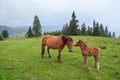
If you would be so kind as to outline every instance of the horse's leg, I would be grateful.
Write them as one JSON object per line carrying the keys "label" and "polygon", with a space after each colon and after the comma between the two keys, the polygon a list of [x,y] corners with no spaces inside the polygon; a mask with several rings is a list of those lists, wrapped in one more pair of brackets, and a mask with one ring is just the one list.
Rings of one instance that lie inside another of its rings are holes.
{"label": "horse's leg", "polygon": [[88,68],[87,57],[88,56],[84,56],[84,68],[87,69]]}
{"label": "horse's leg", "polygon": [[99,70],[99,55],[97,55],[97,70]]}
{"label": "horse's leg", "polygon": [[45,50],[45,44],[42,44],[42,49],[41,50],[42,54],[41,57],[43,58]]}
{"label": "horse's leg", "polygon": [[96,55],[94,55],[95,63],[94,67],[97,67],[97,59]]}
{"label": "horse's leg", "polygon": [[49,58],[51,58],[50,51],[49,53],[50,48],[48,47],[47,49]]}
{"label": "horse's leg", "polygon": [[57,59],[58,57],[58,62],[61,63],[61,50],[63,49],[58,49],[58,55]]}

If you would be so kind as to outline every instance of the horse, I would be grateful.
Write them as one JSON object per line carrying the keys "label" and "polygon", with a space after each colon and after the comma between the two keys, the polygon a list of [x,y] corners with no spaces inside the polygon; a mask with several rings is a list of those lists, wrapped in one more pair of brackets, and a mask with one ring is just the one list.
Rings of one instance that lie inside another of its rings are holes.
{"label": "horse", "polygon": [[42,40],[42,46],[41,53],[42,53],[41,57],[43,58],[44,57],[45,47],[46,46],[47,46],[47,50],[49,58],[51,58],[51,56],[49,50],[52,49],[58,49],[58,54],[57,59],[58,57],[58,62],[61,62],[61,52],[62,50],[65,46],[66,44],[68,48],[69,53],[70,52],[72,52],[73,40],[71,37],[64,35],[55,36],[49,35],[47,35],[43,37]]}
{"label": "horse", "polygon": [[79,46],[81,48],[82,54],[84,57],[84,68],[87,69],[88,68],[87,57],[90,56],[94,56],[95,61],[95,65],[94,65],[97,69],[98,71],[99,69],[99,64],[100,52],[100,48],[98,47],[92,46],[94,47],[89,47],[81,40],[80,40],[73,45],[75,46]]}

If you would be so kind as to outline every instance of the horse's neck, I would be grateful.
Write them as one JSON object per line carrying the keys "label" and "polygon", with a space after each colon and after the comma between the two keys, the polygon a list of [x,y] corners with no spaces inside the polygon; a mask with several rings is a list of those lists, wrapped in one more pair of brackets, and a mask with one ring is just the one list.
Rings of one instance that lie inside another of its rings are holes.
{"label": "horse's neck", "polygon": [[83,53],[84,53],[84,52],[87,47],[87,45],[82,43],[80,47]]}

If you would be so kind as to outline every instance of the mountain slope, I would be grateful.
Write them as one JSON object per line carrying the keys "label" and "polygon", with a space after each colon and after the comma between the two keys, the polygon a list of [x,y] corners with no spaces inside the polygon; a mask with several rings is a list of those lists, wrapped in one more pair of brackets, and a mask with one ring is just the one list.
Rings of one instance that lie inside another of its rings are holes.
{"label": "mountain slope", "polygon": [[11,37],[24,36],[27,31],[27,28],[23,26],[24,27],[19,27],[13,28],[8,26],[0,25],[0,33],[1,35],[3,30],[8,30],[10,38]]}

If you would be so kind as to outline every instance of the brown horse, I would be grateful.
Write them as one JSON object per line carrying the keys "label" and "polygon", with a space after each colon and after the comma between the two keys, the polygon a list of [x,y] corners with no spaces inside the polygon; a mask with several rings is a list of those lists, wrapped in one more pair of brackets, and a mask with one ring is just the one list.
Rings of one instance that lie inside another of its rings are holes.
{"label": "brown horse", "polygon": [[94,56],[95,60],[95,68],[96,66],[98,71],[99,69],[99,58],[100,52],[100,48],[96,47],[89,47],[81,40],[80,40],[73,45],[75,46],[79,46],[81,48],[82,54],[84,57],[84,67],[85,69],[88,68],[87,57],[88,56]]}
{"label": "brown horse", "polygon": [[57,59],[58,57],[58,62],[60,62],[61,56],[61,52],[65,45],[67,45],[67,46],[69,50],[69,52],[72,52],[73,39],[70,37],[65,35],[55,36],[47,35],[43,37],[42,40],[42,47],[41,51],[42,55],[41,57],[43,58],[45,50],[45,47],[47,44],[48,48],[47,48],[49,59],[51,56],[49,51],[51,47],[51,49],[58,49],[58,54],[59,52]]}

